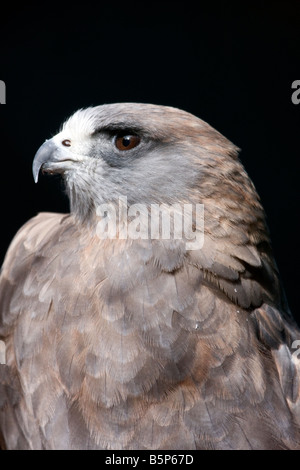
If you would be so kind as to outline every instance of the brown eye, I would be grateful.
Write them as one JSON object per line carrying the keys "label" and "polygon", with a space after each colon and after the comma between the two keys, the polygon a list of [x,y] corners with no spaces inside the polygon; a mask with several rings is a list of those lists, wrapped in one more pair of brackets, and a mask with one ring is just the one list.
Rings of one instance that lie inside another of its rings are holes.
{"label": "brown eye", "polygon": [[135,147],[139,144],[141,139],[136,135],[125,135],[123,136],[117,136],[115,142],[115,144],[118,150],[123,151],[129,150]]}
{"label": "brown eye", "polygon": [[68,139],[66,139],[62,141],[62,145],[67,146],[67,147],[71,146],[71,141]]}

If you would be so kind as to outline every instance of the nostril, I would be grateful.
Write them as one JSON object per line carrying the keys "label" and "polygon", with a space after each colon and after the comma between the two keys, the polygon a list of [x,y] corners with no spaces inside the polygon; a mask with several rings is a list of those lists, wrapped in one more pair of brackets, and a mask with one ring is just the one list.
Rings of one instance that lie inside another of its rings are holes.
{"label": "nostril", "polygon": [[71,146],[71,141],[68,139],[66,139],[62,141],[62,145],[67,146],[67,147]]}

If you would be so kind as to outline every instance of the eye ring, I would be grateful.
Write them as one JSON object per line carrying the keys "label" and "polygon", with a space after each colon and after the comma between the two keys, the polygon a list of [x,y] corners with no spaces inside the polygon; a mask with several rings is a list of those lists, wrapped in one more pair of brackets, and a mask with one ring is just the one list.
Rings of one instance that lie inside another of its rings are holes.
{"label": "eye ring", "polygon": [[141,140],[141,138],[137,135],[131,134],[125,135],[121,134],[123,135],[117,135],[115,138],[115,145],[118,150],[123,151],[127,151],[132,149],[138,146]]}
{"label": "eye ring", "polygon": [[68,139],[66,139],[62,141],[62,145],[67,146],[65,147],[70,147],[71,145],[71,141]]}

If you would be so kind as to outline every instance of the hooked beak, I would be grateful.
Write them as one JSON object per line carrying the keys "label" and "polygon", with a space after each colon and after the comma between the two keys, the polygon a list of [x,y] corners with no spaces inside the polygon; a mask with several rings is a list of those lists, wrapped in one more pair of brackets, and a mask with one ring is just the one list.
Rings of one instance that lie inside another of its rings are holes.
{"label": "hooked beak", "polygon": [[33,161],[32,170],[35,183],[39,182],[38,181],[39,173],[41,169],[44,171],[51,173],[63,173],[66,168],[66,162],[72,161],[72,158],[68,158],[65,150],[59,148],[57,144],[51,140],[47,140],[39,149],[36,154]]}

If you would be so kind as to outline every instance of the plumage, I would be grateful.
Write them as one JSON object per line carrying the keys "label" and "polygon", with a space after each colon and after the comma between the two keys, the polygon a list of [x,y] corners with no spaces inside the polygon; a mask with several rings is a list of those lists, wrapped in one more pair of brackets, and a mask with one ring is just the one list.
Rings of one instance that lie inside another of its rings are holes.
{"label": "plumage", "polygon": [[[299,416],[299,360],[292,346],[300,334],[287,305],[272,252],[263,210],[254,187],[238,158],[238,149],[208,124],[186,112],[168,107],[130,103],[122,103],[78,110],[63,126],[60,132],[42,145],[34,160],[33,171],[36,182],[40,171],[62,174],[70,201],[70,214],[41,213],[27,222],[19,231],[11,243],[2,268],[0,280],[0,339],[5,344],[6,364],[0,364],[0,444],[7,449],[300,449]],[[187,238],[175,239],[173,226],[170,239],[123,237],[125,219],[120,216],[119,197],[128,205],[143,204],[147,217],[153,204],[204,204],[204,228],[199,229],[193,216],[194,234],[204,235],[201,249],[187,249]],[[104,203],[118,214],[114,237],[99,237],[99,209]],[[137,136],[133,148],[126,149],[130,135]],[[120,138],[125,150],[117,149],[116,139]]]}

